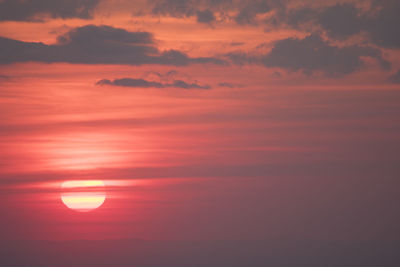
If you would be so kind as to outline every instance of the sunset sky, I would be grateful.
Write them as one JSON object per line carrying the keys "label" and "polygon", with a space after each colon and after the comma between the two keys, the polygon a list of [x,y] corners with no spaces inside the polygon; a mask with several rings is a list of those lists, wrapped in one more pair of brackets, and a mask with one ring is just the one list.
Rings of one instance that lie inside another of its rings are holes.
{"label": "sunset sky", "polygon": [[213,267],[250,266],[400,266],[400,161],[400,0],[41,0],[0,0],[0,266],[209,266]]}

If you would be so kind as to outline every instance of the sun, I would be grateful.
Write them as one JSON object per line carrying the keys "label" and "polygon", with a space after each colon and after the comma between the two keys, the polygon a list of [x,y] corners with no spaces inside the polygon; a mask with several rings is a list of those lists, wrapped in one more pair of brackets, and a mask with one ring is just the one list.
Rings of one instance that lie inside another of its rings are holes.
{"label": "sun", "polygon": [[61,184],[61,199],[65,206],[72,210],[80,212],[88,212],[96,209],[100,207],[104,202],[106,198],[105,190],[103,181],[97,180],[75,180],[73,181],[66,181]]}

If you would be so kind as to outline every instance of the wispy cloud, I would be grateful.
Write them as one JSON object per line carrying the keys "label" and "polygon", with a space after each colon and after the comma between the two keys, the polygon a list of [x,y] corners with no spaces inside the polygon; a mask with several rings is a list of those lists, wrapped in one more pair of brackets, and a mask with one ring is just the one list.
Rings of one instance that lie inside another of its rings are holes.
{"label": "wispy cloud", "polygon": [[201,85],[195,82],[193,83],[189,83],[182,80],[175,80],[171,83],[166,83],[144,80],[146,79],[126,78],[119,79],[110,80],[106,79],[103,79],[97,82],[96,85],[110,85],[127,87],[142,88],[171,88],[194,89],[211,89],[211,85]]}

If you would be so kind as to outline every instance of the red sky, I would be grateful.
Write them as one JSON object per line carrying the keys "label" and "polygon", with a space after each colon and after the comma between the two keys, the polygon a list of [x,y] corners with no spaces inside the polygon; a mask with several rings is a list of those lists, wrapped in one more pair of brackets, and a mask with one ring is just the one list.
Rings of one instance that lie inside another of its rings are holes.
{"label": "red sky", "polygon": [[[31,253],[35,242],[69,242],[75,240],[114,242],[139,239],[151,242],[207,242],[230,255],[235,250],[215,242],[252,241],[252,252],[257,251],[257,264],[249,264],[241,246],[238,253],[246,266],[266,266],[275,260],[260,255],[273,249],[275,240],[285,240],[285,246],[277,245],[276,257],[282,260],[281,254],[310,266],[315,251],[294,253],[308,242],[324,249],[332,242],[333,250],[317,264],[325,264],[331,256],[339,260],[341,266],[351,266],[351,257],[341,251],[345,248],[382,248],[398,241],[399,166],[398,161],[400,130],[400,42],[398,31],[400,6],[397,1],[352,1],[204,0],[200,1],[166,0],[146,1],[106,0],[32,0],[22,1],[2,0],[0,4],[0,200],[2,249],[21,240],[14,253]],[[68,209],[60,199],[62,182],[70,180],[101,180],[105,182],[106,200],[100,208],[85,214]],[[359,251],[359,262],[367,266],[388,258],[387,266],[396,266],[396,258],[381,254],[369,254]],[[218,258],[207,266],[234,266],[225,258]],[[156,243],[162,255],[179,256]],[[136,262],[124,254],[121,265]],[[112,243],[95,243],[103,250]],[[130,245],[118,243],[124,252]],[[294,266],[289,261],[277,266]],[[189,266],[180,261],[173,266]],[[47,245],[40,243],[39,247],[44,250]],[[200,245],[194,251],[206,249]],[[160,266],[153,262],[149,266]]]}

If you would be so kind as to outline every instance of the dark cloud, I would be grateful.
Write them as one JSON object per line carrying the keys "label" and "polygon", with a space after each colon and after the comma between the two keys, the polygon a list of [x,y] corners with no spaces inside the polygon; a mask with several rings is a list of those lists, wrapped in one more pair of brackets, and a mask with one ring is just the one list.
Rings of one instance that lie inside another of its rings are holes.
{"label": "dark cloud", "polygon": [[186,89],[210,89],[212,88],[208,85],[199,85],[196,83],[188,83],[184,81],[180,80],[176,80],[171,84],[167,84],[168,87],[174,87]]}
{"label": "dark cloud", "polygon": [[240,25],[247,25],[251,24],[256,25],[263,19],[267,25],[275,27],[285,24],[291,27],[300,28],[309,32],[314,32],[316,26],[326,32],[330,38],[342,40],[360,33],[366,33],[371,42],[383,47],[396,48],[400,47],[400,34],[398,34],[398,25],[400,25],[400,1],[396,0],[370,0],[370,8],[361,7],[352,2],[343,2],[316,8],[308,4],[304,4],[299,7],[289,9],[287,3],[290,1],[278,0],[201,0],[197,1],[189,0],[149,0],[150,12],[154,15],[170,16],[179,18],[196,16],[199,23],[208,23],[216,21],[217,18],[222,21],[227,19],[234,21]]}
{"label": "dark cloud", "polygon": [[378,1],[375,0],[373,3],[373,13],[377,10],[377,15],[373,16],[367,20],[364,30],[370,34],[371,38],[374,43],[384,47],[400,48],[400,36],[399,32],[400,18],[400,1],[396,0],[392,0]]}
{"label": "dark cloud", "polygon": [[313,20],[315,17],[316,11],[313,9],[309,7],[301,7],[301,8],[289,10],[285,16],[284,17],[286,23],[293,27],[297,28],[301,25],[308,22]]}
{"label": "dark cloud", "polygon": [[231,83],[225,82],[221,82],[223,83],[219,83],[218,86],[222,87],[233,88],[241,87],[241,85]]}
{"label": "dark cloud", "polygon": [[363,46],[348,46],[340,47],[332,45],[325,41],[318,35],[311,35],[302,39],[290,38],[278,41],[269,53],[261,59],[261,63],[268,67],[277,67],[293,71],[302,71],[307,74],[311,74],[316,71],[321,71],[328,76],[339,76],[352,73],[360,69],[364,64],[362,57],[370,57],[378,60],[384,69],[390,68],[390,63],[383,58],[380,50],[371,47]]}
{"label": "dark cloud", "polygon": [[325,29],[330,36],[339,38],[346,37],[356,34],[360,32],[362,28],[362,18],[358,15],[359,11],[353,4],[345,3],[343,4],[339,4],[329,7],[322,11],[317,20],[321,26]]}
{"label": "dark cloud", "polygon": [[303,7],[288,11],[284,19],[288,25],[298,28],[304,24],[308,24],[305,29],[313,30],[313,25],[317,25],[323,29],[331,38],[338,39],[344,39],[360,33],[366,33],[370,41],[375,44],[383,47],[396,48],[400,47],[400,34],[398,34],[398,25],[400,25],[400,1],[394,0],[387,0],[383,1],[373,1],[369,10],[364,10],[351,3],[342,3],[318,9],[309,7]]}
{"label": "dark cloud", "polygon": [[106,79],[101,80],[96,83],[96,85],[110,85],[128,87],[150,88],[163,88],[165,87],[162,83],[149,81],[142,79],[125,78],[121,78],[121,79],[110,80]]}
{"label": "dark cloud", "polygon": [[225,64],[222,60],[207,57],[199,58],[191,58],[182,52],[175,50],[159,51],[155,45],[152,34],[147,32],[129,32],[123,29],[119,29],[107,26],[99,26],[89,25],[74,29],[64,35],[58,37],[58,43],[54,45],[48,45],[36,42],[26,42],[0,37],[0,50],[3,52],[0,55],[0,64],[34,61],[41,62],[62,62],[92,64],[125,64],[132,65],[153,64],[176,65],[186,65],[194,63],[204,63]]}
{"label": "dark cloud", "polygon": [[204,23],[211,23],[215,21],[216,19],[214,13],[208,9],[203,11],[198,11],[196,12],[197,18],[197,22]]}
{"label": "dark cloud", "polygon": [[230,62],[231,60],[234,64],[242,66],[243,65],[257,63],[257,65],[260,61],[260,58],[256,56],[251,56],[248,54],[244,52],[238,51],[234,51],[236,52],[231,52],[225,55],[229,58]]}
{"label": "dark cloud", "polygon": [[250,1],[244,6],[240,9],[238,13],[235,17],[234,19],[236,23],[241,24],[254,24],[258,21],[256,21],[256,15],[266,13],[271,10],[271,8],[269,4],[269,1],[265,0],[257,0],[255,1]]}
{"label": "dark cloud", "polygon": [[296,28],[302,28],[306,30],[313,30],[314,25],[317,25],[323,29],[332,38],[344,39],[352,35],[360,33],[364,25],[363,18],[360,13],[360,11],[353,3],[339,3],[332,6],[328,6],[323,8],[312,8],[308,6],[304,6],[296,9],[289,10],[284,18],[287,24]]}
{"label": "dark cloud", "polygon": [[387,70],[390,69],[390,63],[384,59],[380,50],[369,46],[359,46],[355,45],[338,47],[324,40],[318,34],[312,34],[302,39],[294,38],[288,38],[276,42],[270,52],[265,55],[251,55],[241,52],[233,52],[226,55],[234,63],[239,65],[250,64],[261,64],[267,67],[276,67],[292,71],[301,71],[306,74],[310,75],[317,71],[323,72],[326,76],[337,77],[352,73],[361,69],[364,65],[363,57],[369,57],[377,60],[383,69]]}
{"label": "dark cloud", "polygon": [[237,23],[242,25],[249,24],[258,24],[257,15],[261,14],[265,14],[273,10],[282,8],[284,6],[281,0],[201,0],[197,1],[189,0],[157,0],[148,2],[151,7],[151,13],[155,15],[178,17],[178,18],[196,16],[199,23],[208,23],[216,21],[216,17],[224,19],[231,19]]}
{"label": "dark cloud", "polygon": [[0,3],[0,21],[8,20],[13,21],[39,20],[45,15],[54,18],[81,18],[85,19],[91,17],[91,13],[100,1],[98,0],[26,0],[22,1],[16,0],[2,0]]}
{"label": "dark cloud", "polygon": [[149,4],[153,6],[152,11],[153,14],[162,15],[167,15],[175,17],[182,17],[194,15],[196,11],[195,4],[197,4],[193,1],[187,0],[158,0],[156,1],[149,1],[148,0]]}
{"label": "dark cloud", "polygon": [[196,83],[190,83],[180,80],[175,80],[170,83],[163,83],[154,81],[150,81],[143,79],[127,78],[118,79],[112,80],[104,79],[97,82],[96,85],[108,85],[128,87],[141,88],[171,88],[194,89],[209,89],[212,88],[208,85],[200,85]]}
{"label": "dark cloud", "polygon": [[397,83],[400,84],[400,68],[398,71],[389,77],[389,81],[393,83]]}
{"label": "dark cloud", "polygon": [[108,26],[102,26],[89,25],[77,28],[70,31],[66,34],[58,37],[59,43],[64,44],[73,43],[89,45],[93,45],[94,43],[111,41],[112,42],[117,41],[121,43],[131,43],[137,45],[153,44],[154,42],[152,34],[145,32],[129,32],[123,29],[115,28]]}

